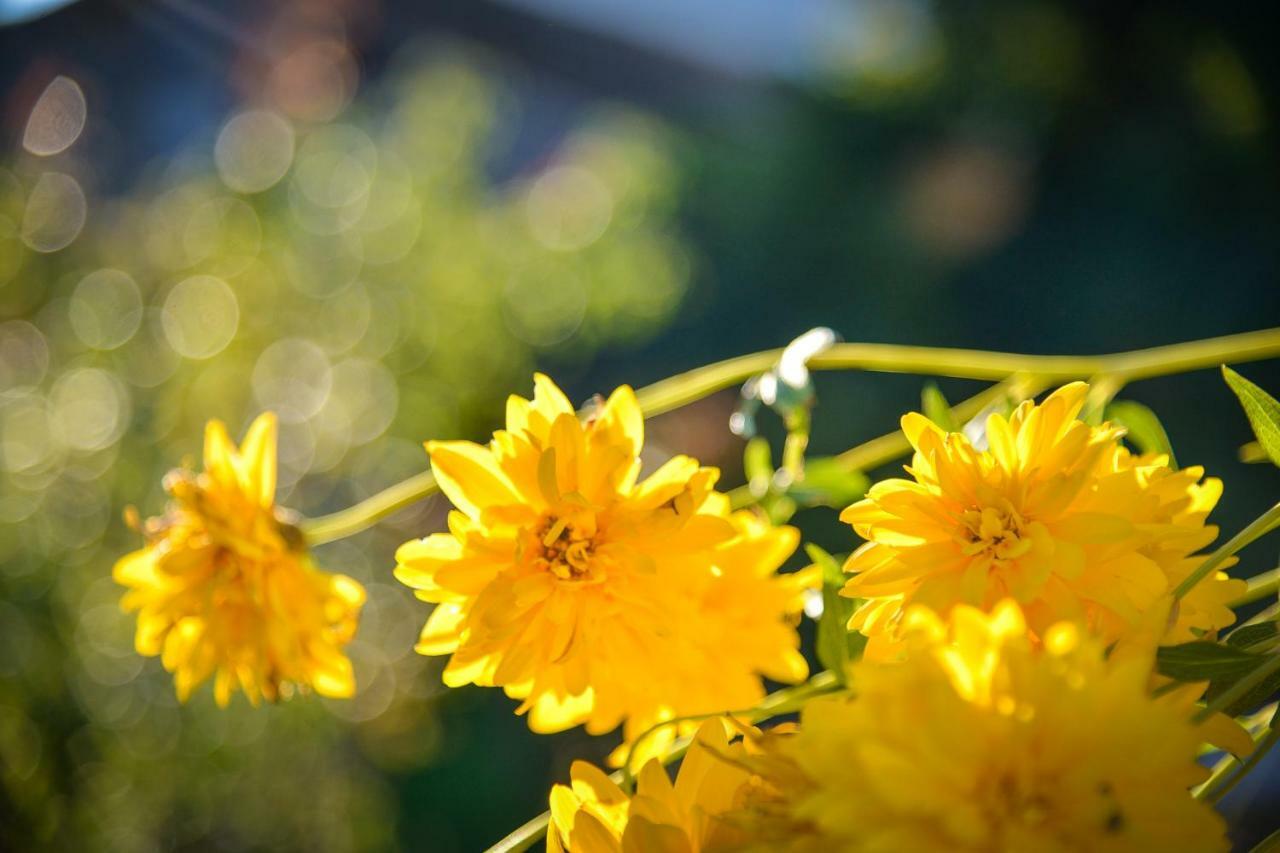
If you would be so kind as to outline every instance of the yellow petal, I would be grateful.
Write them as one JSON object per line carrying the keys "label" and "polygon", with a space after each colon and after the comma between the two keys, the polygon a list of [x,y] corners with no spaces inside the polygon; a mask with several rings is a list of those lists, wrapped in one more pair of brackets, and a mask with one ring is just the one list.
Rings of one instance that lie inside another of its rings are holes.
{"label": "yellow petal", "polygon": [[487,448],[469,441],[432,441],[427,444],[433,471],[441,489],[457,508],[473,518],[478,518],[485,507],[518,502],[515,491]]}

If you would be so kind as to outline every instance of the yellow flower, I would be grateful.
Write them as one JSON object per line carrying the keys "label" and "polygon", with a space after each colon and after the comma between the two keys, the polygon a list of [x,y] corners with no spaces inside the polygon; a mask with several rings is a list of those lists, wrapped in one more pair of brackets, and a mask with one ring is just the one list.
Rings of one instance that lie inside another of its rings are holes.
{"label": "yellow flower", "polygon": [[812,850],[1015,851],[1226,850],[1225,823],[1208,805],[1193,800],[1188,789],[1209,774],[1195,760],[1205,730],[1192,725],[1185,702],[1154,700],[1148,690],[1151,656],[1130,655],[1108,662],[1101,642],[1068,622],[1049,627],[1037,648],[1016,603],[1005,600],[988,613],[965,606],[955,608],[949,628],[926,608],[912,608],[905,618],[906,658],[896,663],[861,662],[851,669],[851,693],[814,699],[804,708],[797,734],[765,737],[761,746],[773,762],[757,762],[774,789],[740,814],[723,818],[767,828],[757,836],[787,840],[777,848]]}
{"label": "yellow flower", "polygon": [[742,742],[730,744],[722,722],[713,720],[705,722],[698,730],[673,785],[658,760],[650,760],[638,775],[634,797],[629,797],[608,776],[590,764],[578,760],[571,767],[571,786],[554,785],[550,797],[551,822],[547,837],[547,849],[553,853],[619,853],[623,850],[650,853],[697,853],[704,850],[722,850],[738,848],[746,840],[740,830],[721,821],[721,816],[743,806],[751,776],[741,760],[745,753]]}
{"label": "yellow flower", "polygon": [[[1039,406],[1025,401],[1008,420],[996,413],[986,419],[986,449],[976,448],[962,433],[945,434],[920,414],[907,414],[901,425],[916,451],[908,470],[913,480],[893,479],[873,485],[866,499],[846,509],[841,517],[867,542],[853,554],[844,568],[853,575],[843,593],[861,600],[849,625],[873,638],[868,651],[873,656],[885,654],[904,608],[914,602],[946,615],[957,603],[988,609],[1007,596],[1020,602],[1035,635],[1059,620],[1085,621],[1106,639],[1117,639],[1129,630],[1197,564],[1190,555],[1216,537],[1217,529],[1203,522],[1222,492],[1219,480],[1200,481],[1202,468],[1171,471],[1164,456],[1134,457],[1119,445],[1121,429],[1110,425],[1092,426],[1077,419],[1088,389],[1081,382],[1058,389]],[[1191,627],[1206,632],[1231,624],[1235,616],[1223,605],[1243,589],[1221,573],[1202,582],[1183,602],[1167,641],[1189,638]]]}
{"label": "yellow flower", "polygon": [[488,447],[464,441],[428,442],[433,472],[457,510],[449,515],[449,531],[406,543],[398,550],[396,576],[425,600],[437,603],[420,636],[419,653],[453,655],[444,672],[445,684],[499,686],[521,703],[532,730],[552,733],[584,722],[591,733],[604,733],[623,723],[628,742],[658,720],[752,705],[763,695],[760,674],[782,681],[801,681],[807,672],[790,619],[800,610],[800,578],[775,574],[798,543],[794,529],[768,527],[747,513],[730,514],[726,497],[712,490],[718,473],[685,456],[674,457],[642,482],[637,482],[644,424],[632,389],[619,387],[585,424],[552,381],[538,375],[533,401],[512,396],[507,403],[507,429],[497,432]]}
{"label": "yellow flower", "polygon": [[220,421],[206,425],[203,473],[175,469],[164,479],[172,501],[164,516],[147,520],[143,529],[148,545],[120,559],[113,568],[116,581],[129,588],[121,603],[126,611],[138,611],[136,646],[140,655],[161,656],[164,667],[174,673],[178,698],[184,702],[194,688],[213,675],[215,699],[224,707],[237,687],[254,703],[290,695],[295,687],[310,688],[324,696],[347,697],[354,693],[352,666],[342,650],[354,635],[365,590],[351,578],[316,570],[298,533],[274,504],[276,472],[276,419],[269,413],[256,418],[238,451]]}

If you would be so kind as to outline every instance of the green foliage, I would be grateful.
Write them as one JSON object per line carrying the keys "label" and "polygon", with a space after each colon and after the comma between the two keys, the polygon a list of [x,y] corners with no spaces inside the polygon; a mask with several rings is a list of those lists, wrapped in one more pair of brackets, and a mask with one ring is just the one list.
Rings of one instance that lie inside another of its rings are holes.
{"label": "green foliage", "polygon": [[1265,656],[1242,649],[1207,641],[1194,641],[1178,645],[1161,647],[1157,652],[1157,669],[1162,675],[1184,682],[1211,681],[1222,683],[1233,683],[1254,670]]}
{"label": "green foliage", "polygon": [[961,428],[956,422],[951,410],[951,406],[936,383],[928,382],[922,390],[922,411],[935,425],[947,432],[956,432]]}
{"label": "green foliage", "polygon": [[[94,148],[57,162],[18,154],[0,162],[0,692],[0,755],[0,804],[6,843],[54,848],[390,849],[398,804],[384,779],[429,764],[437,748],[432,698],[439,690],[439,664],[411,652],[423,612],[388,575],[395,545],[432,524],[421,505],[358,540],[325,545],[316,555],[323,568],[355,576],[370,592],[358,636],[350,648],[359,689],[351,701],[301,699],[270,708],[215,708],[207,687],[180,708],[169,673],[134,651],[132,617],[121,612],[111,563],[143,541],[120,520],[128,503],[147,516],[163,511],[162,476],[184,458],[198,458],[205,419],[220,417],[237,436],[257,410],[272,408],[281,414],[280,501],[310,516],[343,507],[427,466],[421,440],[480,434],[490,426],[495,403],[512,390],[529,391],[531,370],[543,358],[586,365],[601,348],[637,345],[666,326],[686,292],[689,254],[673,233],[675,178],[663,128],[641,116],[613,110],[572,129],[536,166],[497,186],[486,178],[487,159],[507,94],[462,53],[431,51],[429,64],[405,64],[335,121],[292,124],[266,109],[231,116],[218,139],[200,139],[145,172],[151,177],[119,198],[97,195]],[[49,169],[70,170],[83,188],[89,216],[77,220],[59,206],[81,197],[47,193]],[[256,184],[264,155],[279,156],[279,172]]]}
{"label": "green foliage", "polygon": [[1257,653],[1270,652],[1280,645],[1280,626],[1274,621],[1266,621],[1256,624],[1243,626],[1233,631],[1227,638],[1226,643],[1231,647]]}
{"label": "green foliage", "polygon": [[806,507],[823,506],[841,509],[860,499],[869,487],[871,482],[861,471],[851,470],[836,457],[815,457],[806,461],[803,478],[789,487],[787,495],[801,505]]}
{"label": "green foliage", "polygon": [[845,582],[845,577],[839,560],[816,545],[806,544],[805,549],[811,559],[822,571],[822,591],[823,611],[818,623],[816,649],[819,662],[843,684],[847,676],[847,667],[849,663],[859,658],[867,640],[861,633],[849,631],[847,624],[854,610],[855,601],[839,594]]}
{"label": "green foliage", "polygon": [[1115,401],[1106,407],[1104,418],[1126,428],[1126,438],[1142,453],[1166,454],[1169,458],[1171,467],[1177,468],[1177,462],[1169,438],[1157,415],[1148,406],[1132,401]]}
{"label": "green foliage", "polygon": [[1280,467],[1280,403],[1260,388],[1224,364],[1222,370],[1225,380],[1239,399],[1262,449],[1274,464]]}
{"label": "green foliage", "polygon": [[754,436],[745,444],[743,461],[744,472],[751,495],[759,497],[767,493],[774,474],[771,448],[768,440],[761,436]]}
{"label": "green foliage", "polygon": [[[1275,622],[1240,628],[1223,644],[1206,641],[1198,641],[1160,648],[1157,652],[1157,668],[1160,673],[1181,682],[1210,682],[1204,698],[1210,703],[1235,685],[1271,663],[1274,651],[1279,642]],[[1268,701],[1280,690],[1280,672],[1274,672],[1222,710],[1232,717],[1251,711]]]}

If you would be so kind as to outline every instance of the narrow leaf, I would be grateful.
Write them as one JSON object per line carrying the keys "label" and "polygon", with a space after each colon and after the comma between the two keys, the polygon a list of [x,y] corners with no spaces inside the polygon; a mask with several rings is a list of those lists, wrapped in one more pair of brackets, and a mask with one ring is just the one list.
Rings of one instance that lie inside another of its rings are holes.
{"label": "narrow leaf", "polygon": [[1280,467],[1280,403],[1256,385],[1228,367],[1224,365],[1222,369],[1225,380],[1239,399],[1250,422],[1253,430],[1263,450],[1273,463]]}
{"label": "narrow leaf", "polygon": [[[1280,688],[1280,671],[1273,673],[1250,691],[1222,710],[1229,716],[1237,716],[1248,713],[1271,701]],[[1211,702],[1238,680],[1238,678],[1222,682],[1214,681],[1205,695],[1206,701]],[[1259,656],[1263,662],[1269,658],[1265,656]]]}
{"label": "narrow leaf", "polygon": [[928,382],[922,390],[922,411],[933,423],[946,432],[959,432],[959,427],[954,418],[949,403],[936,383]]}
{"label": "narrow leaf", "polygon": [[1227,637],[1226,642],[1230,647],[1250,652],[1266,652],[1280,645],[1280,628],[1275,621],[1267,621],[1258,624],[1242,626],[1234,631]]}
{"label": "narrow leaf", "polygon": [[1157,651],[1157,669],[1162,674],[1179,681],[1224,681],[1232,683],[1253,670],[1266,657],[1241,649],[1206,641],[1195,641],[1178,645],[1162,647]]}
{"label": "narrow leaf", "polygon": [[1173,467],[1178,467],[1169,438],[1158,417],[1148,406],[1132,401],[1115,401],[1106,408],[1105,418],[1126,428],[1126,438],[1142,453],[1167,454]]}

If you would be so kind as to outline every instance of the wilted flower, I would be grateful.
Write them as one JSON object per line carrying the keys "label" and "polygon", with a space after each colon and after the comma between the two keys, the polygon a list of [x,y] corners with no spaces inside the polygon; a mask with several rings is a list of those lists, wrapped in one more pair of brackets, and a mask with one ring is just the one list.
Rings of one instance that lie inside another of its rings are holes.
{"label": "wilted flower", "polygon": [[205,430],[204,471],[174,470],[164,481],[172,500],[164,516],[148,519],[142,529],[148,545],[120,559],[113,570],[116,581],[130,588],[121,602],[125,610],[139,612],[135,646],[141,655],[160,655],[165,668],[174,673],[178,698],[184,702],[195,687],[213,675],[217,704],[227,706],[233,691],[241,688],[252,703],[288,695],[296,685],[330,697],[350,697],[355,688],[351,664],[342,650],[355,633],[365,590],[352,578],[316,570],[299,532],[274,504],[276,473],[276,419],[270,413],[257,417],[238,451],[220,421],[211,421]]}

